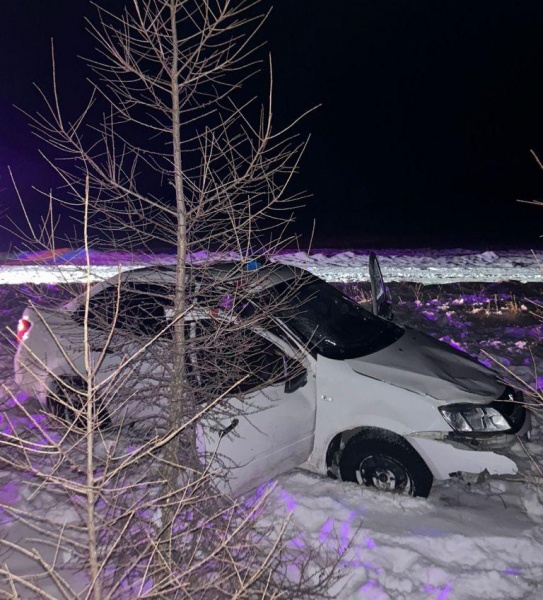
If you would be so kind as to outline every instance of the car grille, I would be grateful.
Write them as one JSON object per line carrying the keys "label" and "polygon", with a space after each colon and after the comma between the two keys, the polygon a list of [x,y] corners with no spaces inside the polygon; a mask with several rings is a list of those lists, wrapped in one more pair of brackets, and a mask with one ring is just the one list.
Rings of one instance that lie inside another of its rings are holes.
{"label": "car grille", "polygon": [[490,405],[498,410],[507,420],[511,427],[511,433],[516,433],[523,427],[526,417],[526,408],[524,404],[524,397],[522,391],[513,388],[508,386],[505,391],[499,399],[491,403]]}

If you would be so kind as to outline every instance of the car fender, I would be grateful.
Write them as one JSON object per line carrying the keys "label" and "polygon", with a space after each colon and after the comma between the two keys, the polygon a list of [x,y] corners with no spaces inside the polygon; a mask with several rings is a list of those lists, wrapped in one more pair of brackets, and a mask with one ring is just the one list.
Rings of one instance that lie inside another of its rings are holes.
{"label": "car fender", "polygon": [[345,361],[329,359],[319,355],[317,361],[317,402],[314,449],[306,467],[322,473],[326,473],[326,454],[330,443],[337,434],[346,432],[350,435],[363,427],[376,427],[393,432],[404,437],[418,431],[437,431],[445,434],[451,431],[437,409],[439,403],[430,396],[413,392],[355,372]]}

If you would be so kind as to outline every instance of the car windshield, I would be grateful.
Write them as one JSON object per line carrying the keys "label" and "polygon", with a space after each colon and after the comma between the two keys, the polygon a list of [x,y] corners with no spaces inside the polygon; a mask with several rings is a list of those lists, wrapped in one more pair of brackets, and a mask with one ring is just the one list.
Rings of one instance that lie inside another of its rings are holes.
{"label": "car windshield", "polygon": [[291,330],[313,351],[331,359],[348,359],[370,354],[390,345],[404,334],[404,329],[390,322],[375,316],[333,286],[315,277],[311,277],[292,291],[285,282],[274,289],[282,299],[279,316],[286,326]]}

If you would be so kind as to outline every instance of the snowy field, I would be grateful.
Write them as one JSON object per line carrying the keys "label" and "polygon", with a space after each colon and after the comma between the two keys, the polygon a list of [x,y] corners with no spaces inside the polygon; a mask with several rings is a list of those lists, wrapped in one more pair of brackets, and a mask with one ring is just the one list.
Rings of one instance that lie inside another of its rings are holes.
{"label": "snowy field", "polygon": [[[543,425],[535,409],[533,436],[529,442],[518,442],[510,451],[523,470],[518,477],[471,484],[455,480],[435,483],[429,499],[395,497],[296,470],[283,475],[276,481],[267,518],[275,521],[291,513],[293,529],[305,532],[290,541],[300,547],[319,544],[327,551],[345,551],[340,580],[333,590],[341,600],[540,600],[543,596],[543,481],[539,465],[543,466]],[[508,369],[508,377],[518,377],[535,390],[543,386],[543,323],[538,305],[543,289],[543,253],[526,251],[480,252],[457,250],[382,250],[378,252],[384,276],[390,284],[396,321],[418,328],[465,350],[490,365],[497,361]],[[53,284],[58,281],[79,279],[81,256],[63,256],[8,260],[0,269],[1,325],[15,327],[23,303],[17,287],[31,281]],[[304,267],[338,286],[364,304],[369,300],[367,251],[334,252],[326,249],[310,252],[290,252],[271,258]],[[0,503],[14,504],[19,508],[31,507],[27,486],[4,467],[0,471]],[[149,257],[97,254],[92,256],[93,272],[97,278],[116,272],[119,263],[128,269],[150,261]],[[7,520],[0,509],[4,537],[15,540],[28,534],[20,523]],[[9,344],[5,341],[0,347],[0,362],[6,387],[12,387]],[[16,409],[4,390],[0,427],[5,431]],[[62,521],[62,507],[42,504],[40,508]],[[172,256],[159,256],[162,262],[172,261]],[[54,260],[61,269],[51,266]],[[23,562],[17,567],[24,572]]]}
{"label": "snowy field", "polygon": [[[452,283],[467,281],[490,282],[516,280],[523,282],[543,282],[543,251],[510,250],[481,252],[463,249],[435,250],[431,249],[413,250],[379,250],[378,255],[384,275],[388,281],[411,282],[427,284]],[[86,264],[83,251],[71,251],[60,249],[53,253],[49,252],[11,257],[0,255],[0,284],[72,282],[85,280],[86,274],[82,267]],[[368,251],[360,250],[341,251],[325,249],[309,251],[283,251],[279,254],[268,256],[270,260],[303,267],[326,280],[336,282],[359,282],[368,280]],[[139,267],[151,263],[173,264],[175,257],[170,254],[131,254],[90,252],[93,277],[97,279],[116,275],[120,264],[124,269]],[[192,257],[194,261],[211,259],[240,258],[237,253],[229,255],[196,254]]]}

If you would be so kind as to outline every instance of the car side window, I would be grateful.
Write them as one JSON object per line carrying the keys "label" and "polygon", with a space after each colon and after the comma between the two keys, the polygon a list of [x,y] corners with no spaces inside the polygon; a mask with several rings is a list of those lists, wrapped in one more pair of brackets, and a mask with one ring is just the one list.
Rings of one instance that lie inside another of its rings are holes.
{"label": "car side window", "polygon": [[[116,286],[110,286],[92,297],[89,302],[88,323],[89,327],[109,331],[113,326],[117,330],[125,331],[145,336],[154,336],[163,332],[167,324],[165,317],[165,310],[169,305],[168,289],[163,286],[151,284],[138,284],[128,284],[121,288],[120,295]],[[75,316],[76,320],[82,324],[85,318],[85,307],[83,303],[78,309]]]}
{"label": "car side window", "polygon": [[202,320],[197,323],[188,324],[186,332],[189,338],[187,362],[189,378],[193,384],[199,387],[209,400],[221,394],[233,395],[246,393],[272,385],[284,382],[304,368],[297,361],[289,357],[273,343],[255,332],[248,330],[231,331],[218,329],[211,321]]}
{"label": "car side window", "polygon": [[[109,329],[113,321],[116,310],[117,300],[117,289],[111,286],[92,296],[89,300],[88,326],[94,329]],[[74,317],[79,324],[83,325],[85,320],[85,304],[83,301],[75,312]]]}

